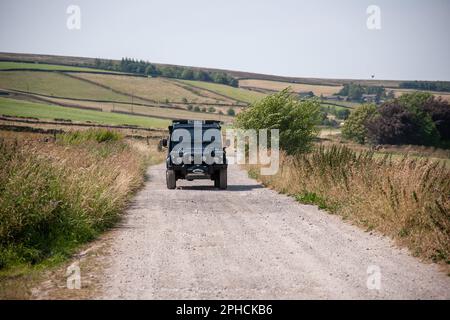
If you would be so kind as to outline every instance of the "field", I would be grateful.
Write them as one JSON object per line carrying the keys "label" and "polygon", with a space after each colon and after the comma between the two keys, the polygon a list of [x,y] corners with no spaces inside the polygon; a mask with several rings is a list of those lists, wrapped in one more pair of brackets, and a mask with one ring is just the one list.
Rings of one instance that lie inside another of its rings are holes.
{"label": "field", "polygon": [[206,82],[190,80],[178,80],[181,82],[189,85],[193,87],[198,88],[209,90],[215,92],[219,94],[236,100],[240,102],[251,103],[266,96],[264,94],[244,89],[236,88],[229,86],[210,82]]}
{"label": "field", "polygon": [[79,67],[69,66],[36,63],[13,62],[5,61],[0,61],[0,70],[17,69],[29,69],[38,70],[61,71],[71,71],[94,72],[108,72],[110,71],[90,68]]}
{"label": "field", "polygon": [[89,121],[101,124],[124,125],[135,125],[148,128],[166,128],[170,124],[168,120],[159,119],[147,117],[106,112],[87,110],[83,110],[72,108],[58,106],[4,98],[0,98],[0,114],[12,116],[32,117],[42,119],[65,119],[74,121],[85,122]]}
{"label": "field", "polygon": [[[242,105],[236,105],[236,101],[207,90],[194,88],[171,79],[138,77],[121,75],[107,75],[103,74],[44,72],[20,71],[0,71],[0,88],[23,91],[22,95],[28,95],[32,100],[38,98],[50,104],[54,103],[63,106],[78,106],[99,108],[105,111],[119,111],[135,113],[169,119],[209,119],[230,122],[232,118],[225,115],[230,105],[238,113]],[[189,105],[193,108],[197,106],[208,110],[212,106],[214,112],[196,112],[188,110]]]}
{"label": "field", "polygon": [[89,99],[114,101],[131,102],[131,98],[125,95],[119,94],[107,89],[97,86],[69,77],[62,73],[48,72],[14,71],[2,71],[0,74],[0,88],[12,89],[52,96],[56,96],[81,99]]}
{"label": "field", "polygon": [[[127,103],[96,102],[88,101],[83,101],[57,98],[39,97],[41,99],[45,100],[45,103],[71,107],[92,108],[98,108],[105,112],[122,112],[133,113],[152,117],[168,119],[180,119],[203,120],[220,120],[228,123],[232,122],[233,118],[229,116],[215,113],[203,112],[195,112],[180,108],[169,107],[145,106]],[[29,94],[28,98],[32,98],[33,96]]]}
{"label": "field", "polygon": [[263,80],[249,79],[239,80],[239,86],[243,88],[255,88],[272,91],[281,91],[287,87],[291,87],[294,92],[307,92],[311,91],[317,96],[323,95],[326,96],[331,95],[338,92],[343,86],[334,86],[316,85],[306,84],[292,83],[275,81]]}
{"label": "field", "polygon": [[154,78],[136,77],[117,75],[89,74],[85,73],[83,74],[75,74],[77,77],[97,83],[101,85],[109,87],[115,90],[125,92],[129,95],[133,95],[139,97],[163,103],[167,100],[171,102],[182,102],[184,98],[190,103],[200,102],[205,103],[209,103],[224,102],[222,97],[209,93],[211,97],[198,95],[180,86],[175,82],[169,79],[159,78]]}
{"label": "field", "polygon": [[[446,100],[450,102],[450,93],[440,92],[435,92],[429,91],[436,97],[442,97],[443,100]],[[398,97],[405,93],[409,93],[417,91],[418,90],[408,89],[396,89],[392,91],[394,91],[395,97]]]}

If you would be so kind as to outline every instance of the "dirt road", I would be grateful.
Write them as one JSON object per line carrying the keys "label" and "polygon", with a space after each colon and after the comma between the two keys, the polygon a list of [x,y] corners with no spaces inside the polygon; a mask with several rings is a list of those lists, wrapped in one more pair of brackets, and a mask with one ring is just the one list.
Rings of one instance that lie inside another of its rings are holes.
{"label": "dirt road", "polygon": [[245,172],[235,167],[229,169],[229,189],[225,191],[213,190],[211,181],[179,182],[177,190],[167,190],[165,184],[165,173],[163,164],[149,168],[149,180],[133,201],[122,224],[113,233],[114,240],[103,279],[102,298],[149,299],[209,299],[213,298],[246,299],[297,299],[310,298],[357,299],[374,298],[405,299],[450,298],[450,277],[439,271],[437,266],[423,263],[409,255],[406,250],[399,250],[386,238],[370,234],[312,206],[302,205],[290,198],[263,187],[248,177]]}

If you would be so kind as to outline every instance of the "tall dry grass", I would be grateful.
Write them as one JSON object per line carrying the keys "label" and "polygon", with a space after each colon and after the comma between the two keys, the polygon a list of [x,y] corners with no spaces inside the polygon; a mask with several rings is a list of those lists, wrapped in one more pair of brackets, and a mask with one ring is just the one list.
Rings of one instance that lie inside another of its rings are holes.
{"label": "tall dry grass", "polygon": [[11,139],[10,135],[0,136],[0,269],[5,269],[19,265],[32,265],[45,261],[59,260],[69,255],[79,244],[91,240],[101,232],[115,223],[131,194],[142,184],[146,165],[157,151],[155,146],[151,151],[144,143],[125,141],[121,134],[104,130],[85,130],[87,131],[69,133],[57,137],[56,142],[48,138],[44,139],[29,135],[24,139]]}
{"label": "tall dry grass", "polygon": [[300,202],[316,204],[320,207],[337,214],[369,230],[376,230],[395,239],[399,243],[408,247],[414,255],[438,262],[450,263],[450,170],[442,163],[407,157],[400,159],[374,157],[374,153],[369,151],[357,152],[345,147],[332,146],[328,148],[319,147],[309,154],[292,157],[282,156],[279,173],[273,176],[258,176],[257,167],[249,167],[249,174],[259,179],[265,184],[281,192],[295,196]]}

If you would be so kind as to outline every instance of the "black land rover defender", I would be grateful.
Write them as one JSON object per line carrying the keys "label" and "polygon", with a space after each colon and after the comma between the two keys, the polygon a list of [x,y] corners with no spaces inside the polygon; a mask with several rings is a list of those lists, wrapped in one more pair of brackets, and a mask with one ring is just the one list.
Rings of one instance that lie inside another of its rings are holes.
{"label": "black land rover defender", "polygon": [[227,162],[225,149],[222,145],[222,138],[220,122],[206,120],[202,121],[190,120],[174,120],[169,127],[169,139],[162,139],[161,144],[169,149],[166,161],[166,180],[168,189],[175,189],[177,179],[186,179],[190,181],[196,179],[209,179],[214,181],[214,186],[223,189],[227,189]]}

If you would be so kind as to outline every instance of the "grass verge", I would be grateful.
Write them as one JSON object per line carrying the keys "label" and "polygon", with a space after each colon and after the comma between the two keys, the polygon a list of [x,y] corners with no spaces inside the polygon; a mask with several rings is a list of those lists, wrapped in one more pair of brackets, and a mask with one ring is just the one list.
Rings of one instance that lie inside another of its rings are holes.
{"label": "grass verge", "polygon": [[280,160],[280,169],[275,176],[260,176],[256,167],[249,167],[249,175],[257,178],[265,184],[280,192],[294,196],[300,202],[315,205],[341,216],[368,230],[376,230],[395,239],[398,243],[409,248],[415,256],[441,263],[450,264],[450,171],[442,162],[406,157],[394,159],[390,157],[375,157],[372,151],[355,152],[346,147],[333,146],[328,148],[319,147],[309,154],[293,157],[282,156]]}
{"label": "grass verge", "polygon": [[6,134],[0,136],[0,280],[61,262],[72,254],[80,245],[93,239],[116,222],[131,195],[143,183],[145,169],[150,162],[160,160],[161,154],[156,152],[156,146],[150,148],[144,142],[124,140],[120,133],[98,129],[67,133],[57,137],[55,142],[37,135],[26,134],[26,139],[12,139]]}

